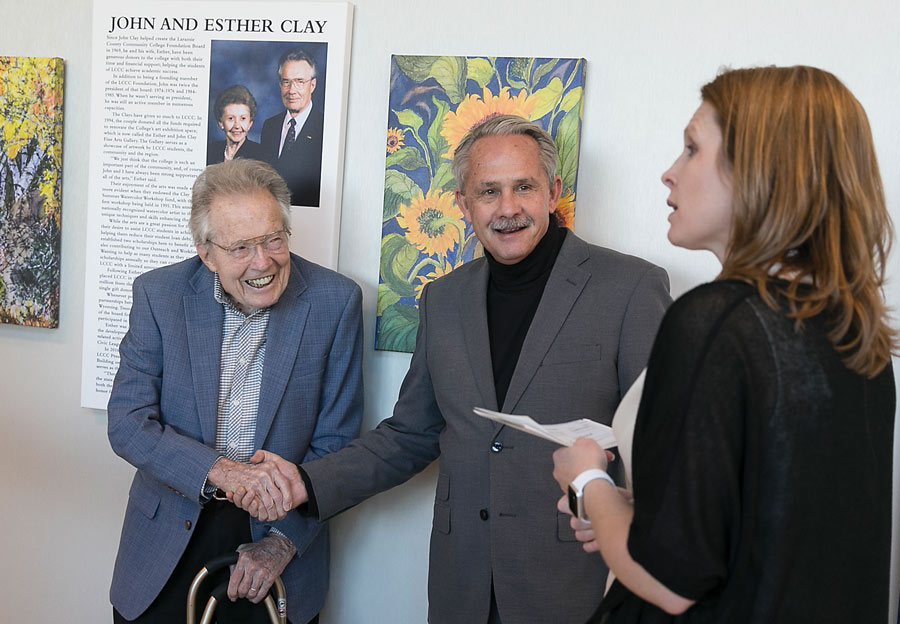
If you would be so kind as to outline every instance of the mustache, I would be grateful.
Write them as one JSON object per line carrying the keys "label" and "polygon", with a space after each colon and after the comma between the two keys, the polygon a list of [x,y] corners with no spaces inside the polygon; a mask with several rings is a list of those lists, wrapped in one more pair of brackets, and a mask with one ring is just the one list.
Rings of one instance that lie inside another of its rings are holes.
{"label": "mustache", "polygon": [[533,220],[530,216],[523,215],[512,217],[500,217],[490,222],[490,228],[495,231],[504,232],[512,231],[531,226],[533,224]]}

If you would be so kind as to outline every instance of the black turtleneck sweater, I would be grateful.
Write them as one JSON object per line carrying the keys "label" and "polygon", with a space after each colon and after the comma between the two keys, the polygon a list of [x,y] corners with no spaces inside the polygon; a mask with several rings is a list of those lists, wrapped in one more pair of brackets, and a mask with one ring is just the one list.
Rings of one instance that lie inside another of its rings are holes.
{"label": "black turtleneck sweater", "polygon": [[546,284],[568,230],[557,226],[552,216],[547,231],[535,248],[526,258],[513,265],[506,265],[498,262],[485,250],[489,268],[489,277],[487,295],[487,315],[491,355],[498,408],[501,409],[527,333],[541,299]]}

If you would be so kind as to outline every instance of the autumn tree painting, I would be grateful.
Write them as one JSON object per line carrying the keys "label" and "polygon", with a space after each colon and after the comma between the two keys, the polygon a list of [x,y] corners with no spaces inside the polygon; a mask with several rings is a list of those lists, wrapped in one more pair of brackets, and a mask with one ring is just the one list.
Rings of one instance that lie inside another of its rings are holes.
{"label": "autumn tree painting", "polygon": [[0,57],[0,322],[51,328],[59,325],[62,131],[63,81],[64,63],[60,58]]}

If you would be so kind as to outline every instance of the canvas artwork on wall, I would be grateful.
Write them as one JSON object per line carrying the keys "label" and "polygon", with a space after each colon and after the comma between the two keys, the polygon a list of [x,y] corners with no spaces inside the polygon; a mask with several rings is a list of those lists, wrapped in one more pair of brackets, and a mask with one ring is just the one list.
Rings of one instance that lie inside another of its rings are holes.
{"label": "canvas artwork on wall", "polygon": [[454,201],[456,184],[451,171],[452,154],[467,131],[487,118],[502,114],[514,114],[538,123],[553,135],[560,155],[557,173],[562,178],[563,190],[556,212],[561,225],[573,226],[584,81],[584,59],[393,55],[391,65],[380,268],[376,326],[376,349],[413,352],[418,324],[418,299],[425,284],[484,253],[471,227]]}
{"label": "canvas artwork on wall", "polygon": [[64,63],[61,58],[0,57],[0,322],[31,326],[54,328],[59,324],[61,194],[63,81]]}

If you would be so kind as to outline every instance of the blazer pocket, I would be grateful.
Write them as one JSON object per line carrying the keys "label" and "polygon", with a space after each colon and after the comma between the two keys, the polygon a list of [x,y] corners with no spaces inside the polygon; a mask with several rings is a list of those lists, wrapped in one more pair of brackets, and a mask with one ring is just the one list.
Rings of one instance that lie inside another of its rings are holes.
{"label": "blazer pocket", "polygon": [[436,487],[433,517],[433,529],[441,533],[446,534],[450,534],[450,515],[449,492],[449,475],[445,473],[439,473]]}
{"label": "blazer pocket", "polygon": [[571,528],[570,523],[571,516],[568,514],[557,512],[557,530],[558,540],[566,542],[576,541],[575,531]]}
{"label": "blazer pocket", "polygon": [[449,500],[449,475],[443,473],[439,473],[436,489],[435,498],[436,501],[445,501]]}
{"label": "blazer pocket", "polygon": [[312,377],[323,377],[326,370],[326,362],[316,363],[309,361],[311,362],[304,362],[304,366],[302,367],[302,371],[296,372],[292,376],[292,382]]}
{"label": "blazer pocket", "polygon": [[602,359],[602,347],[599,343],[593,345],[581,343],[582,344],[554,345],[547,354],[542,361],[543,366],[551,365],[591,361],[596,361]]}
{"label": "blazer pocket", "polygon": [[433,520],[433,529],[438,532],[444,534],[450,534],[450,504],[436,500],[434,507]]}
{"label": "blazer pocket", "polygon": [[160,496],[155,490],[136,480],[132,485],[129,494],[129,505],[138,510],[148,518],[152,519],[156,515],[160,502]]}

